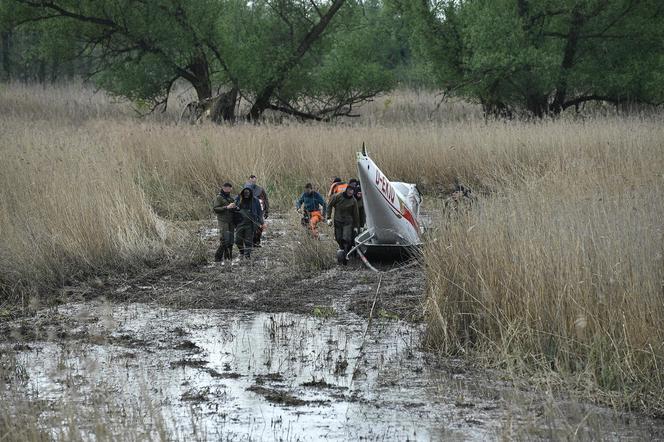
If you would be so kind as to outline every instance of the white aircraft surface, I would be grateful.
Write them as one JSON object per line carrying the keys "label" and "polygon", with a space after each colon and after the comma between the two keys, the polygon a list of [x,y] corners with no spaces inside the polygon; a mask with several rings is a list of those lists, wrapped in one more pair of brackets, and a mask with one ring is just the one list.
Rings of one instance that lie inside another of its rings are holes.
{"label": "white aircraft surface", "polygon": [[367,265],[367,258],[379,260],[404,258],[414,255],[421,245],[420,235],[423,231],[420,218],[421,195],[415,184],[390,181],[367,154],[364,144],[361,152],[357,152],[357,165],[366,219],[366,229],[356,237],[354,250],[358,251],[359,255]]}

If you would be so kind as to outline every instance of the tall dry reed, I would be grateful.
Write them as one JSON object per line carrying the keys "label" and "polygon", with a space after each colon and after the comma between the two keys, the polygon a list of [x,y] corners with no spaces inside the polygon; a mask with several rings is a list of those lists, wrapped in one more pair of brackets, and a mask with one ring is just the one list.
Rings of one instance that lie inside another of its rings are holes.
{"label": "tall dry reed", "polygon": [[98,143],[93,134],[43,121],[30,127],[25,122],[4,118],[0,135],[0,195],[0,291],[10,294],[47,291],[54,287],[109,268],[122,268],[157,258],[165,252],[167,230],[154,214],[142,190],[136,181],[135,167],[122,151]]}
{"label": "tall dry reed", "polygon": [[603,120],[581,124],[551,123],[538,126],[515,126],[518,134],[511,141],[484,133],[497,146],[503,145],[505,153],[514,156],[515,171],[506,174],[505,168],[495,174],[508,183],[444,216],[437,240],[426,249],[429,313],[429,341],[447,353],[472,353],[526,372],[536,369],[574,375],[580,389],[596,393],[613,403],[664,413],[664,257],[664,198],[664,130],[660,123],[635,120]]}
{"label": "tall dry reed", "polygon": [[355,176],[354,154],[364,142],[387,176],[418,183],[432,202],[458,178],[479,196],[470,211],[443,217],[437,241],[427,248],[430,342],[448,352],[487,350],[496,360],[572,373],[609,395],[621,390],[626,401],[646,403],[661,411],[664,315],[662,304],[662,250],[664,131],[660,117],[638,118],[607,117],[536,122],[485,122],[474,107],[451,102],[436,110],[436,97],[402,92],[370,104],[363,119],[329,124],[235,125],[179,126],[155,119],[132,119],[130,110],[101,96],[98,103],[83,90],[53,93],[10,85],[0,93],[0,153],[0,281],[5,291],[51,287],[74,275],[160,257],[167,251],[163,226],[170,220],[210,218],[210,203],[221,182],[231,180],[238,190],[250,174],[256,174],[277,208],[290,206],[306,181],[325,189],[331,176]]}

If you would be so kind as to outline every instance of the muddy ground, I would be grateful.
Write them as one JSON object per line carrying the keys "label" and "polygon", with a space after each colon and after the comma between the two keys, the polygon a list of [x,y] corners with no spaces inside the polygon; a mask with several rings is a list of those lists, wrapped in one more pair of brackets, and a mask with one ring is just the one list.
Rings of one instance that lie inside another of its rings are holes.
{"label": "muddy ground", "polygon": [[[63,289],[64,304],[40,309],[30,318],[0,322],[0,361],[3,365],[4,396],[13,398],[0,407],[0,417],[31,410],[35,426],[53,439],[100,438],[100,428],[117,439],[163,439],[234,440],[479,440],[509,438],[524,439],[664,439],[664,422],[629,413],[619,413],[560,395],[530,389],[526,383],[516,385],[499,372],[476,369],[461,360],[439,358],[422,348],[425,276],[419,265],[382,265],[380,275],[368,270],[360,263],[336,266],[331,238],[324,236],[321,247],[330,257],[319,270],[301,263],[316,259],[293,216],[272,218],[262,246],[249,261],[233,265],[210,262],[185,269],[159,267],[134,277],[117,276]],[[205,244],[211,261],[218,240],[213,222],[195,227]],[[18,439],[11,429],[0,438]]]}

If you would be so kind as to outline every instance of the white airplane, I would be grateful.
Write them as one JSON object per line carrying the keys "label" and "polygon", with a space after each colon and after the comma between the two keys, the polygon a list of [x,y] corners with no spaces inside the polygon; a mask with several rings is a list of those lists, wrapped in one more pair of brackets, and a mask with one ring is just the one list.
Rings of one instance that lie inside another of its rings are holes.
{"label": "white airplane", "polygon": [[422,243],[420,237],[423,232],[420,216],[421,195],[415,184],[400,182],[391,182],[368,155],[363,143],[362,152],[357,152],[357,165],[366,219],[366,229],[355,238],[355,246],[352,251],[356,251],[365,263],[369,265],[366,257],[379,260],[386,259],[394,259],[410,257],[419,250]]}

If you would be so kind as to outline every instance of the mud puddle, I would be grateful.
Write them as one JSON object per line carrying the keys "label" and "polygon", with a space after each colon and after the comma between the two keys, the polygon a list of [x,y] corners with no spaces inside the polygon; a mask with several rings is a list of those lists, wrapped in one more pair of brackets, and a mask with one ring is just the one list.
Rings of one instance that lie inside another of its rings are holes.
{"label": "mud puddle", "polygon": [[[48,314],[69,318],[67,337],[38,335],[28,343],[3,343],[0,351],[12,354],[21,370],[21,382],[14,382],[14,395],[40,402],[41,425],[70,425],[73,419],[83,435],[93,435],[95,423],[82,416],[100,416],[96,409],[115,410],[102,415],[102,421],[140,417],[145,438],[159,438],[164,431],[170,439],[233,440],[481,440],[512,437],[532,439],[565,438],[661,438],[662,422],[630,419],[600,408],[534,398],[529,394],[517,392],[497,379],[479,378],[448,361],[447,368],[437,368],[428,354],[419,350],[421,325],[386,319],[375,319],[368,328],[366,319],[352,314],[323,317],[290,313],[264,313],[233,310],[173,309],[140,303],[122,304],[93,301],[62,306]],[[56,426],[47,429],[56,435],[64,433]]]}

